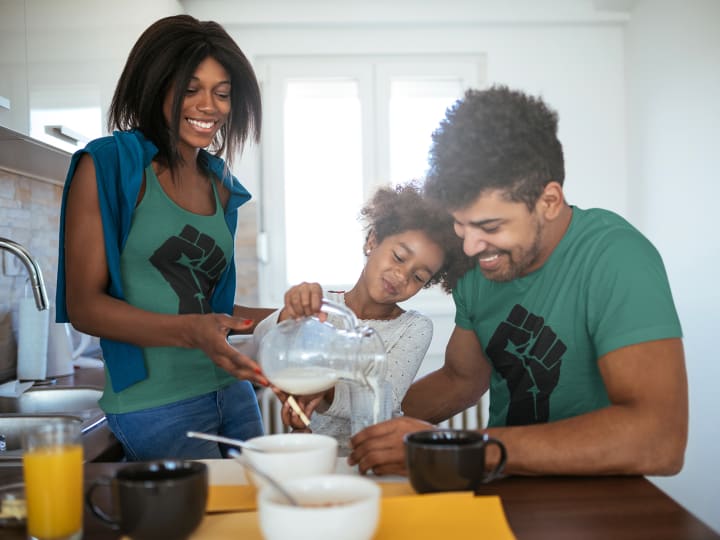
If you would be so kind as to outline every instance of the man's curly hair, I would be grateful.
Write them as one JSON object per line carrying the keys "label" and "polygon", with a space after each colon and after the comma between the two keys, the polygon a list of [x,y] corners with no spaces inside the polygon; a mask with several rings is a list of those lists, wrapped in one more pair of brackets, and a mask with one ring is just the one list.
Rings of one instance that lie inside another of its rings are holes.
{"label": "man's curly hair", "polygon": [[532,97],[504,86],[494,86],[486,90],[470,90],[446,112],[446,116],[432,136],[433,143],[430,152],[430,165],[425,186],[426,194],[452,210],[465,208],[485,192],[500,189],[508,200],[525,203],[531,212],[549,181],[556,181],[562,185],[564,180],[564,163],[562,146],[557,137],[558,115],[538,97]]}
{"label": "man's curly hair", "polygon": [[443,208],[423,196],[421,187],[418,181],[392,187],[379,188],[371,199],[361,210],[361,217],[366,223],[367,235],[374,234],[378,244],[389,236],[412,230],[421,232],[443,249],[445,257],[442,267],[426,284],[425,289],[439,282],[445,292],[450,292],[455,286],[459,278],[476,263],[468,257],[462,251],[462,240],[455,234],[452,216]]}

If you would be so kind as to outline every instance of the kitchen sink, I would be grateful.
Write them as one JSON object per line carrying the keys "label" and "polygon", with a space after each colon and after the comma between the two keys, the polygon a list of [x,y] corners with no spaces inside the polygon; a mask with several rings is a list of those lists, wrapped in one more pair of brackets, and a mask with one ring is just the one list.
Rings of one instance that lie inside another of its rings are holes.
{"label": "kitchen sink", "polygon": [[74,423],[80,426],[83,440],[97,427],[106,423],[104,412],[99,408],[98,401],[102,394],[102,390],[94,387],[39,387],[30,389],[15,398],[4,397],[0,398],[0,434],[5,437],[6,450],[0,453],[0,466],[16,466],[21,464],[23,433],[36,427],[52,422]]}
{"label": "kitchen sink", "polygon": [[12,413],[33,414],[56,413],[70,413],[81,416],[85,413],[92,415],[99,409],[98,401],[102,395],[102,390],[94,387],[75,386],[77,387],[43,387],[31,388],[17,397],[12,398],[6,397],[0,397],[0,414]]}

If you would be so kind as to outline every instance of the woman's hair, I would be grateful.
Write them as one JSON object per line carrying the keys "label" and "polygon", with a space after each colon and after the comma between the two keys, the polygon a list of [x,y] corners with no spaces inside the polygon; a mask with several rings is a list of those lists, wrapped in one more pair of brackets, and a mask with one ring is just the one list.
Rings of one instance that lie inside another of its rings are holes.
{"label": "woman's hair", "polygon": [[453,218],[448,212],[422,195],[422,189],[416,181],[393,188],[387,187],[379,188],[371,199],[361,210],[361,216],[365,221],[368,235],[373,234],[378,243],[382,242],[386,237],[412,230],[422,232],[444,251],[444,262],[441,268],[428,282],[425,286],[427,288],[437,283],[441,283],[443,290],[448,293],[454,288],[459,278],[474,265],[474,261],[464,254],[462,248],[462,240],[455,234]]}
{"label": "woman's hair", "polygon": [[562,147],[557,137],[558,115],[538,97],[532,97],[504,86],[494,86],[485,90],[470,90],[446,112],[446,116],[432,136],[433,142],[430,152],[430,167],[425,187],[426,194],[453,210],[463,208],[472,203],[485,191],[501,190],[507,200],[525,203],[531,212],[548,182],[555,181],[562,185],[564,180],[564,163]]}
{"label": "woman's hair", "polygon": [[[236,43],[218,23],[211,21],[200,21],[189,15],[177,15],[160,19],[146,29],[132,48],[114,93],[108,116],[108,129],[138,130],[158,147],[158,158],[173,169],[182,161],[178,150],[180,118],[182,103],[191,79],[200,63],[210,56],[223,66],[230,76],[231,87],[230,98],[231,110],[226,123],[220,128],[210,148],[216,155],[224,154],[229,165],[237,151],[242,149],[248,137],[252,134],[254,140],[259,141],[262,115],[260,89],[252,66]],[[174,93],[169,127],[163,113],[163,103],[169,91]]]}

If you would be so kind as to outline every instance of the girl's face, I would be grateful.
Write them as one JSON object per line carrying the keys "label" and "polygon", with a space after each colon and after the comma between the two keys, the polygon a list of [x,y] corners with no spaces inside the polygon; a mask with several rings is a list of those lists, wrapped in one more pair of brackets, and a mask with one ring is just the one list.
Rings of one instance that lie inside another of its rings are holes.
{"label": "girl's face", "polygon": [[367,247],[371,250],[363,273],[370,296],[375,301],[382,304],[398,303],[408,299],[416,294],[441,268],[444,262],[444,250],[423,232],[415,230],[410,230],[387,237],[378,244],[371,235]]}
{"label": "girl's face", "polygon": [[[212,57],[208,57],[199,64],[186,89],[181,108],[179,123],[179,136],[180,144],[189,149],[205,148],[211,144],[217,132],[227,120],[231,109],[230,76],[221,64]],[[171,89],[165,97],[163,110],[167,124],[172,125],[171,119],[172,111],[173,92]]]}

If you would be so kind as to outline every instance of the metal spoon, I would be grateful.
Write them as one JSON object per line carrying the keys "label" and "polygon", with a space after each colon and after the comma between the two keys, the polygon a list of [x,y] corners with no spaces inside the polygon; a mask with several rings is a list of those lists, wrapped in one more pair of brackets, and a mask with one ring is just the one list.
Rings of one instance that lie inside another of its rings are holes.
{"label": "metal spoon", "polygon": [[261,453],[272,452],[241,440],[201,432],[189,431],[186,433],[186,437],[197,438],[222,443],[229,445],[238,447]]}
{"label": "metal spoon", "polygon": [[249,460],[243,458],[241,453],[234,449],[229,449],[228,455],[268,482],[277,491],[293,506],[300,506],[300,504],[276,479],[249,462]]}

